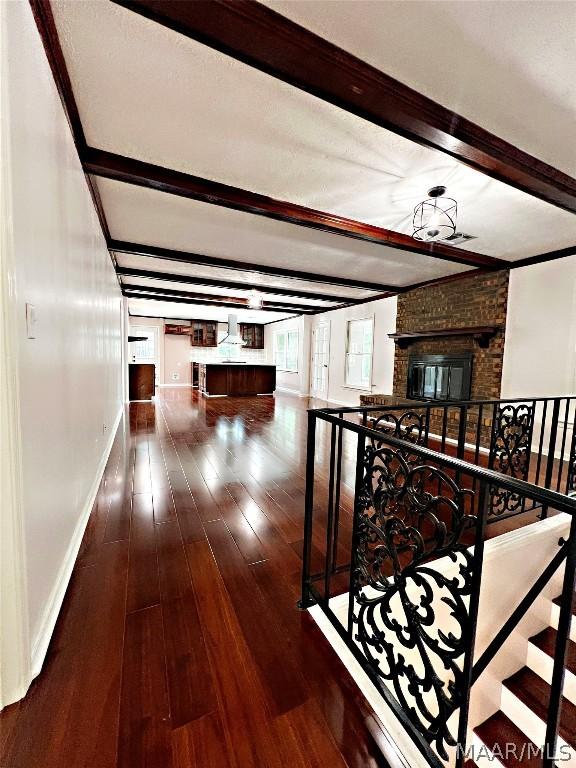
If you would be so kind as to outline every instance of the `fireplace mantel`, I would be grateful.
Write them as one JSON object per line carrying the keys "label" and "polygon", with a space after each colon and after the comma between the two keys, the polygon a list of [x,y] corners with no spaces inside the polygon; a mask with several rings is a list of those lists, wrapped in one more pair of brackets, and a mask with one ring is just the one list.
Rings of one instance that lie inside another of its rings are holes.
{"label": "fireplace mantel", "polygon": [[499,326],[477,326],[475,327],[466,327],[442,329],[402,332],[388,334],[401,349],[406,349],[412,344],[419,340],[427,338],[456,337],[461,336],[472,336],[478,343],[481,348],[487,348],[492,337],[499,331]]}

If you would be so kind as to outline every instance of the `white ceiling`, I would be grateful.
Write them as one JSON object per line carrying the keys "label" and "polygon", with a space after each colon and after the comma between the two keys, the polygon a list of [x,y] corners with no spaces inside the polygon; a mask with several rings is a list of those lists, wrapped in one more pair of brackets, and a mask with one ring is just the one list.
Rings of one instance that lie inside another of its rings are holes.
{"label": "white ceiling", "polygon": [[177,275],[182,275],[200,279],[229,280],[237,282],[245,281],[249,287],[269,287],[284,288],[296,291],[300,290],[317,293],[323,293],[356,299],[368,298],[379,293],[363,289],[288,278],[280,276],[259,274],[254,272],[248,273],[239,266],[238,270],[189,264],[184,262],[145,257],[132,254],[116,253],[115,257],[119,266],[131,269],[139,269]]}
{"label": "white ceiling", "polygon": [[[488,177],[447,156],[391,133],[106,0],[52,0],[54,16],[88,145],[408,234],[414,207],[434,184],[445,184],[459,203],[458,229],[477,237],[461,248],[511,261],[570,246],[576,242],[576,217]],[[576,173],[573,131],[576,114],[574,38],[576,3],[454,2],[419,0],[397,2],[269,0],[268,5],[522,148],[568,172]],[[470,267],[199,202],[99,177],[97,181],[112,238],[243,262],[401,286],[467,271]],[[239,272],[122,255],[121,265],[238,281]],[[287,286],[361,298],[369,292],[245,272],[250,285]],[[241,295],[211,287],[211,294]],[[184,304],[176,305],[176,316],[182,316]]]}
{"label": "white ceiling", "polygon": [[382,246],[196,201],[125,183],[99,178],[97,182],[111,232],[117,239],[231,259],[235,261],[257,263],[320,274],[328,274],[400,286],[466,270],[468,267],[397,249]]}
{"label": "white ceiling", "polygon": [[133,299],[128,299],[128,306],[130,315],[135,316],[172,318],[183,319],[205,319],[226,322],[230,313],[237,316],[239,322],[267,323],[295,316],[294,313],[270,312],[239,309],[221,309],[217,307],[201,307],[179,303]]}
{"label": "white ceiling", "polygon": [[90,145],[267,195],[410,234],[413,210],[432,185],[444,184],[459,203],[459,228],[478,237],[463,248],[510,260],[572,245],[576,240],[576,217],[492,179],[444,154],[405,139],[114,4],[97,2],[62,2],[56,3],[56,18],[87,140]]}
{"label": "white ceiling", "polygon": [[566,173],[576,177],[576,146],[573,138],[576,121],[576,2],[561,0],[507,0],[503,2],[480,0],[458,2],[438,0],[338,0],[261,0],[264,4],[378,68],[419,92]]}
{"label": "white ceiling", "polygon": [[[139,287],[144,291],[159,289],[163,291],[182,291],[202,294],[208,298],[216,296],[221,297],[238,298],[244,300],[249,300],[251,293],[251,288],[248,284],[245,290],[218,288],[217,293],[213,287],[198,285],[188,285],[177,282],[137,277],[123,277],[122,282],[126,285]],[[316,308],[325,308],[335,306],[339,302],[328,302],[324,300],[312,299],[305,299],[265,293],[261,296],[265,303],[287,303],[300,306],[308,306]]]}

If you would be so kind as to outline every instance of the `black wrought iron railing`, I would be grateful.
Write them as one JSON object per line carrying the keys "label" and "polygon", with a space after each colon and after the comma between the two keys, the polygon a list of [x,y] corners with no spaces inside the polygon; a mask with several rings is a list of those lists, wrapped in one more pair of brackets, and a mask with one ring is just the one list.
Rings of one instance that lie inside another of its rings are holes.
{"label": "black wrought iron railing", "polygon": [[[471,689],[560,566],[565,569],[543,761],[545,768],[554,764],[576,568],[576,500],[568,495],[574,484],[574,403],[572,398],[550,398],[540,400],[405,404],[381,407],[309,410],[302,607],[318,604],[431,766],[463,765],[467,751],[468,714]],[[561,512],[572,514],[571,532],[483,653],[475,657],[476,630],[487,525],[520,513],[540,517]]]}

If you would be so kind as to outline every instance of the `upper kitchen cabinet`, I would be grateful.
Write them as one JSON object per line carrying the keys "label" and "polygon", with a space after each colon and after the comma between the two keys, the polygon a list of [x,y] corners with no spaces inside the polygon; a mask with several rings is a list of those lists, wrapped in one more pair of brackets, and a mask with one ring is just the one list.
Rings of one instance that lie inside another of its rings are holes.
{"label": "upper kitchen cabinet", "polygon": [[251,323],[239,323],[239,330],[242,338],[246,343],[244,348],[253,349],[264,349],[264,326],[262,325]]}
{"label": "upper kitchen cabinet", "polygon": [[191,324],[191,343],[193,346],[208,347],[217,347],[217,322],[215,321],[193,320]]}
{"label": "upper kitchen cabinet", "polygon": [[164,329],[165,334],[172,335],[191,335],[191,325],[184,325],[170,324],[166,323]]}

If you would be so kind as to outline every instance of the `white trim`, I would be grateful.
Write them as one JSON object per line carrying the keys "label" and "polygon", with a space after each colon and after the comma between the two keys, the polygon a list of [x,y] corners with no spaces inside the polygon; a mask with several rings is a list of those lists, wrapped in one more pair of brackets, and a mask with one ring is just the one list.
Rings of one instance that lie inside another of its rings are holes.
{"label": "white trim", "polygon": [[[309,396],[315,399],[319,399],[328,402],[330,390],[331,346],[331,319],[324,316],[311,326],[309,357]],[[328,363],[326,373],[326,381],[325,398],[322,393],[315,392],[313,385],[314,379],[314,352],[315,334],[321,326],[326,326],[328,330],[328,338],[327,349]]]}
{"label": "white trim", "polygon": [[118,412],[106,447],[103,453],[92,485],[67,550],[66,555],[60,569],[54,586],[42,616],[38,632],[32,643],[31,656],[31,681],[40,673],[69,582],[77,557],[83,537],[96,497],[124,410],[122,405]]}
{"label": "white trim", "polygon": [[[344,380],[343,388],[352,389],[366,393],[371,394],[374,386],[373,381],[374,353],[375,316],[375,312],[365,317],[350,317],[345,319],[346,327],[345,340],[344,361],[343,382]],[[347,372],[348,368],[347,363],[348,353],[350,323],[362,321],[366,321],[371,319],[372,325],[371,350],[370,355],[370,366],[369,383],[366,388],[347,384]]]}
{"label": "white trim", "polygon": [[[23,504],[22,451],[21,438],[18,333],[18,317],[19,305],[16,287],[16,258],[13,239],[12,184],[10,154],[10,117],[6,78],[2,78],[0,86],[0,361],[0,510],[0,709],[23,697],[30,682],[30,652],[26,555]],[[6,4],[0,4],[0,51],[2,55],[0,69],[7,71],[7,33]]]}
{"label": "white trim", "polygon": [[298,390],[290,388],[276,385],[276,391],[279,391],[295,395],[302,398],[311,396],[307,393],[303,393]]}
{"label": "white trim", "polygon": [[[272,352],[275,366],[277,370],[286,373],[299,374],[300,338],[300,329],[296,327],[297,328],[289,328],[277,330],[274,331]],[[279,336],[285,336],[285,359],[287,362],[288,344],[288,335],[295,332],[297,339],[297,343],[296,368],[291,369],[282,367],[276,362],[277,340]]]}
{"label": "white trim", "polygon": [[158,384],[157,383],[156,388],[160,388],[179,387],[187,387],[191,388],[193,385],[190,383],[171,383],[169,384]]}

